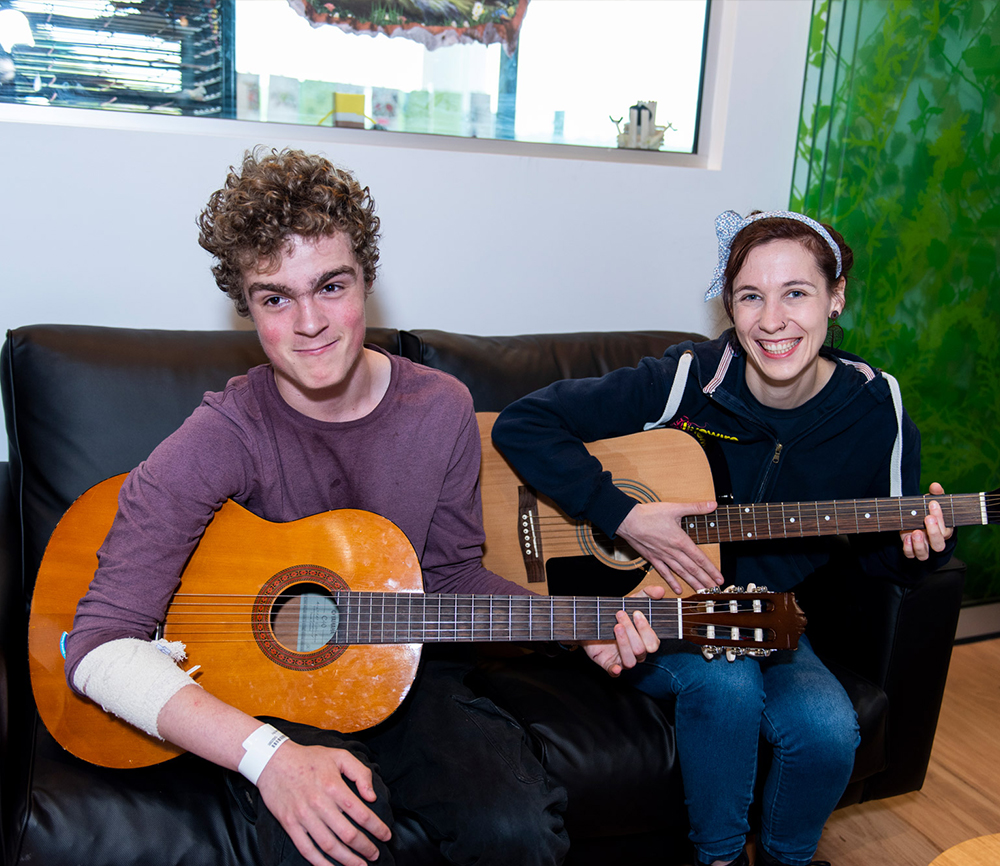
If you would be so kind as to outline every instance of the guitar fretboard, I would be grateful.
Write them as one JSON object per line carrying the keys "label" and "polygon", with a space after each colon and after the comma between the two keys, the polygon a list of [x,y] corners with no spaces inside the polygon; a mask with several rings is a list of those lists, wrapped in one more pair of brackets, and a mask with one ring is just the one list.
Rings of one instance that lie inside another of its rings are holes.
{"label": "guitar fretboard", "polygon": [[330,644],[347,645],[482,641],[487,642],[613,640],[617,612],[624,609],[630,616],[640,610],[660,638],[690,640],[702,645],[773,649],[794,647],[805,623],[790,593],[715,593],[689,598],[652,599],[641,597],[588,597],[504,596],[351,591],[332,593],[338,622],[330,629]]}
{"label": "guitar fretboard", "polygon": [[723,506],[708,515],[696,515],[683,518],[682,525],[689,536],[698,544],[773,538],[787,538],[913,529],[922,527],[930,500],[940,503],[945,521],[952,527],[988,523],[986,493],[952,495],[900,497],[817,502],[777,503]]}
{"label": "guitar fretboard", "polygon": [[640,609],[660,638],[678,638],[682,635],[683,599],[658,600],[643,598],[512,596],[378,592],[346,592],[333,594],[340,619],[332,642],[340,644],[392,644],[479,641],[483,642],[612,640],[617,611],[624,609],[630,614]]}

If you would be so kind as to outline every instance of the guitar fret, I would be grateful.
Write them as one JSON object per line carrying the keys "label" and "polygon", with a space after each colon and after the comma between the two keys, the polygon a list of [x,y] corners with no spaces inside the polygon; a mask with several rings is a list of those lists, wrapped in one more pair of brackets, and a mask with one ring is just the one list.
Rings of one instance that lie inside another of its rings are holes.
{"label": "guitar fret", "polygon": [[830,515],[832,502],[823,503],[824,508],[821,516],[819,502],[816,507],[817,515],[817,526],[816,531],[820,534],[834,534],[835,530],[830,523],[831,517]]}

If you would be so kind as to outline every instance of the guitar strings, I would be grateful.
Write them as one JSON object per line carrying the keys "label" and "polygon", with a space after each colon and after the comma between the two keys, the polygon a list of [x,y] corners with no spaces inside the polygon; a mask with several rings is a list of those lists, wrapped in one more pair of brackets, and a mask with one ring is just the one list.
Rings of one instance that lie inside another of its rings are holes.
{"label": "guitar strings", "polygon": [[[817,510],[844,513],[880,510],[889,517],[901,507],[911,508],[918,503],[925,505],[933,500],[942,505],[942,510],[968,516],[980,516],[983,501],[988,506],[994,506],[1000,503],[1000,490],[989,493],[977,494],[947,494],[936,496],[928,494],[904,497],[880,497],[849,500],[832,500],[809,502],[765,502],[723,505],[706,515],[685,515],[687,519],[699,519],[721,515],[737,516],[742,511],[764,512],[771,514],[790,513],[798,510],[808,514]],[[560,514],[541,514],[535,511],[535,519],[543,522],[552,521],[575,526],[571,519]]]}
{"label": "guitar strings", "polygon": [[[584,640],[603,631],[609,631],[619,609],[643,610],[655,627],[670,624],[672,632],[676,625],[678,600],[626,599],[587,597],[533,597],[550,601],[545,607],[558,608],[544,613],[531,611],[532,597],[514,597],[496,612],[510,614],[511,618],[481,615],[479,623],[474,619],[478,609],[498,598],[447,595],[365,592],[352,592],[341,612],[345,644],[374,644],[417,643],[462,639],[479,642],[548,640],[558,638]],[[255,642],[249,624],[257,596],[243,595],[178,593],[167,615],[165,636],[175,639],[201,640],[206,636],[216,642]],[[682,599],[679,606],[686,616],[699,615],[698,622],[682,621],[681,636],[706,642],[707,627],[712,626],[718,633],[716,643],[752,645],[754,629],[744,626],[734,635],[731,622],[710,618],[704,599]],[[731,614],[730,598],[713,599],[719,615]],[[408,610],[400,611],[394,602],[392,615],[386,616],[385,601],[398,602],[401,594]],[[736,603],[738,613],[753,613],[745,599]],[[413,614],[414,600],[421,613],[414,628]],[[449,614],[438,619],[427,615],[428,611]],[[330,597],[343,602],[343,592]],[[351,624],[351,616],[361,621]]]}
{"label": "guitar strings", "polygon": [[[895,523],[916,521],[916,525],[903,528],[918,528],[927,514],[927,501],[939,501],[947,521],[950,516],[954,525],[974,525],[983,523],[983,506],[990,510],[1000,504],[1000,490],[992,493],[912,496],[897,499],[876,498],[841,501],[820,501],[812,503],[755,503],[751,505],[725,505],[706,515],[684,515],[680,519],[696,537],[707,536],[713,541],[747,540],[763,535],[773,537],[849,534],[859,530],[880,531],[879,518]],[[532,521],[545,531],[547,537],[558,542],[569,538],[579,542],[581,532],[587,533],[601,549],[629,554],[628,561],[640,559],[626,542],[609,537],[586,522],[574,521],[561,515],[535,513]],[[923,503],[923,514],[902,514],[904,507],[912,512],[917,503]],[[861,514],[874,514],[874,526],[860,521]],[[841,521],[848,525],[842,531],[839,525]],[[891,525],[884,531],[891,531],[897,527]]]}

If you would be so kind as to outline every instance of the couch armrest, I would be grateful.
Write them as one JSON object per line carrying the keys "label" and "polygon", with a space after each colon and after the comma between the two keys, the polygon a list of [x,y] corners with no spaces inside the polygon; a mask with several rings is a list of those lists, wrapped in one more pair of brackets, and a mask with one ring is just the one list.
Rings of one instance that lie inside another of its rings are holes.
{"label": "couch armrest", "polygon": [[10,801],[7,782],[12,776],[9,758],[10,702],[11,690],[9,684],[7,659],[8,649],[15,634],[20,634],[15,612],[21,609],[18,588],[18,566],[14,553],[16,549],[14,542],[14,512],[8,462],[0,462],[0,779],[5,781],[0,787],[0,863],[7,863],[7,846],[9,819],[7,812]]}
{"label": "couch armrest", "polygon": [[903,586],[868,577],[844,566],[830,566],[812,576],[796,593],[809,621],[807,631],[817,654],[870,680],[883,689],[889,699],[888,768],[866,780],[861,800],[887,797],[920,789],[926,774],[944,690],[960,610],[966,566],[954,557],[948,564],[915,585]]}

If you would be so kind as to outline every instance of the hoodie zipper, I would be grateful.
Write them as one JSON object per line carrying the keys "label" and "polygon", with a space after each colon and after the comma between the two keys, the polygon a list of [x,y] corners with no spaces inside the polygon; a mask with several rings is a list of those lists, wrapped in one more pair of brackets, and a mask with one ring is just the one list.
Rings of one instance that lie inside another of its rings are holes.
{"label": "hoodie zipper", "polygon": [[[771,470],[769,467],[762,476],[754,502],[758,502],[762,501],[764,491],[767,487],[769,479],[771,475]],[[783,443],[777,442],[770,462],[772,466],[778,464],[784,447]]]}

